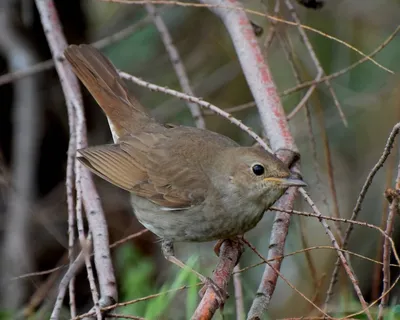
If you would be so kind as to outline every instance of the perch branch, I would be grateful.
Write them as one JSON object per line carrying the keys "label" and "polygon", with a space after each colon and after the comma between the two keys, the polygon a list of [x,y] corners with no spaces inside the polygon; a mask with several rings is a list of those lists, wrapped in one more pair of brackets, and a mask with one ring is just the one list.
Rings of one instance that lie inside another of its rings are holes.
{"label": "perch branch", "polygon": [[[268,66],[264,61],[263,55],[259,47],[250,22],[240,2],[235,0],[229,0],[230,9],[220,8],[225,2],[218,0],[203,0],[203,3],[209,5],[212,11],[221,18],[231,38],[244,74],[257,106],[264,131],[269,140],[271,147],[280,159],[290,165],[293,161],[293,155],[297,153],[297,148],[290,132],[284,111],[280,101],[278,93]],[[280,271],[281,260],[276,260],[274,269],[267,265],[257,293],[257,296],[253,302],[248,318],[259,317],[268,309],[270,298],[274,292],[278,275],[276,270]],[[272,258],[277,255],[282,256],[291,215],[277,211],[270,242],[268,258]],[[297,193],[296,188],[290,188],[286,194],[278,202],[285,208],[291,208]],[[207,299],[206,294],[202,299]],[[231,274],[227,274],[228,279]]]}
{"label": "perch branch", "polygon": [[[242,246],[240,241],[225,240],[222,244],[220,250],[220,258],[218,263],[213,274],[213,280],[217,286],[226,291],[229,280],[232,273],[236,264],[239,260],[242,252]],[[201,301],[192,317],[192,320],[200,320],[211,319],[218,308],[219,304],[215,291],[211,288],[207,288],[207,289]]]}
{"label": "perch branch", "polygon": [[[76,166],[77,171],[75,172],[77,193],[79,195],[81,190],[87,218],[90,230],[93,236],[94,257],[101,295],[100,305],[109,305],[117,300],[117,295],[116,282],[113,269],[109,247],[107,224],[104,215],[98,195],[88,171]],[[76,117],[76,149],[80,149],[87,146],[86,135],[86,128],[81,96],[78,81],[72,71],[71,67],[62,59],[63,53],[67,45],[66,41],[62,32],[58,16],[53,1],[49,0],[36,0],[36,2],[44,30],[52,53],[56,68],[60,78],[61,84],[66,99],[68,111]]]}

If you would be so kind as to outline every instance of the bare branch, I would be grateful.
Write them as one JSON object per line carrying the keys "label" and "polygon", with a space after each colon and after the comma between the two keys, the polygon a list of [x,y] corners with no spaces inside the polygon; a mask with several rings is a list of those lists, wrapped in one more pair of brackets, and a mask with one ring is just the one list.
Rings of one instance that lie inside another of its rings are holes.
{"label": "bare branch", "polygon": [[59,285],[57,298],[52,313],[50,317],[50,320],[58,320],[59,316],[67,289],[71,280],[75,277],[79,270],[83,267],[84,263],[84,254],[82,251],[77,257],[75,261],[71,264],[68,270],[61,281]]}
{"label": "bare branch", "polygon": [[[359,212],[360,212],[364,199],[369,188],[376,174],[385,162],[390,153],[394,143],[396,137],[400,130],[400,123],[397,123],[393,128],[386,143],[384,150],[381,156],[377,162],[368,175],[359,195],[355,206],[352,213],[350,220],[356,220]],[[333,289],[337,279],[340,263],[339,257],[336,261],[334,270],[333,270],[329,287],[326,296],[324,309],[326,309],[331,297],[333,294]],[[349,238],[353,229],[353,224],[350,224],[346,230],[343,241],[342,249],[346,249],[348,244]]]}
{"label": "bare branch", "polygon": [[[391,247],[389,239],[385,238],[383,249],[383,255],[382,259],[383,263],[382,271],[383,275],[382,284],[383,282],[382,291],[384,293],[389,290],[390,284],[390,265],[391,251]],[[394,228],[394,219],[395,215],[399,213],[399,197],[398,190],[389,190],[393,193],[392,201],[390,205],[389,212],[386,225],[386,233],[390,238]],[[383,320],[384,314],[384,310],[389,300],[389,295],[387,294],[382,297],[381,302],[379,306],[378,320]]]}
{"label": "bare branch", "polygon": [[[242,246],[240,241],[225,240],[220,247],[220,254],[219,261],[213,273],[213,280],[221,289],[226,291],[229,280],[235,266],[239,260],[242,252]],[[219,304],[215,291],[211,288],[207,288],[201,301],[192,317],[192,320],[200,320],[211,319],[218,308]]]}
{"label": "bare branch", "polygon": [[[25,77],[30,76],[37,73],[46,71],[54,68],[54,61],[51,59],[41,62],[35,64],[33,63],[20,70],[2,75],[0,77],[0,86]],[[99,40],[92,43],[93,46],[100,49],[119,41],[127,37],[150,22],[151,18],[147,16],[135,23],[109,36],[103,38]]]}
{"label": "bare branch", "polygon": [[[327,80],[331,80],[340,76],[346,74],[351,70],[361,64],[367,61],[369,59],[366,57],[364,57],[359,60],[346,68],[331,74],[323,77],[319,81],[313,80],[304,82],[292,88],[286,90],[281,93],[281,96],[285,96],[293,93],[310,86],[324,82]],[[389,37],[380,45],[372,52],[367,56],[372,58],[390,43],[400,31],[400,26],[397,26],[393,33],[389,35]]]}
{"label": "bare branch", "polygon": [[[342,251],[339,250],[340,248],[329,226],[325,220],[321,218],[319,219],[331,241],[333,246],[337,249],[337,253],[342,264],[349,278],[353,285],[354,289],[365,312],[369,320],[373,319],[371,315],[367,304],[365,300],[359,287],[357,278],[350,265],[350,261],[347,261]],[[317,215],[321,216],[321,214],[316,206],[303,188],[299,188],[300,192],[313,210]]]}
{"label": "bare branch", "polygon": [[150,90],[160,92],[171,95],[183,100],[192,102],[204,107],[228,120],[232,123],[236,125],[251,136],[253,138],[264,148],[270,152],[272,152],[271,150],[263,140],[260,136],[259,136],[247,126],[237,119],[225,111],[210,103],[199,98],[193,97],[177,91],[167,88],[159,86],[153,84],[131,75],[120,71],[119,73],[122,78],[132,81],[137,84],[146,88]]}
{"label": "bare branch", "polygon": [[[109,247],[107,224],[104,215],[98,195],[91,178],[87,170],[82,170],[78,164],[75,168],[77,194],[80,195],[81,189],[90,229],[93,236],[93,242],[96,268],[98,276],[101,295],[100,304],[105,305],[111,304],[117,300],[116,282],[113,269]],[[85,121],[78,81],[69,65],[61,59],[67,44],[61,30],[59,19],[55,9],[54,4],[51,0],[36,0],[36,4],[38,8],[43,26],[52,54],[66,100],[69,113],[76,117],[76,148],[79,149],[87,146]],[[87,269],[90,273],[90,265],[87,263]],[[78,211],[81,205],[77,203]],[[79,195],[76,202],[80,201]],[[90,262],[87,258],[86,262]]]}
{"label": "bare branch", "polygon": [[[178,51],[174,44],[171,36],[166,25],[160,15],[157,13],[155,7],[149,3],[145,5],[145,6],[160,34],[162,40],[167,51],[172,64],[182,89],[185,93],[189,95],[194,96],[194,94],[190,84],[188,76]],[[202,116],[201,111],[198,105],[191,102],[187,102],[188,107],[191,113],[197,128],[205,128],[205,122]]]}

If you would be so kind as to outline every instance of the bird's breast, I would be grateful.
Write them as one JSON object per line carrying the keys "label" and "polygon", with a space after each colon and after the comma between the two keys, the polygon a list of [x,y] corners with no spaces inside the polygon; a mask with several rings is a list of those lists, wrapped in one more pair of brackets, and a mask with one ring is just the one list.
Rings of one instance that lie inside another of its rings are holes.
{"label": "bird's breast", "polygon": [[144,198],[132,194],[131,201],[135,215],[142,224],[152,232],[161,238],[173,241],[189,241],[200,242],[209,241],[233,237],[244,233],[254,228],[261,219],[265,210],[260,203],[247,203],[246,205],[239,203],[235,206],[227,206],[220,201],[207,201],[189,208],[173,211],[163,211],[160,207]]}

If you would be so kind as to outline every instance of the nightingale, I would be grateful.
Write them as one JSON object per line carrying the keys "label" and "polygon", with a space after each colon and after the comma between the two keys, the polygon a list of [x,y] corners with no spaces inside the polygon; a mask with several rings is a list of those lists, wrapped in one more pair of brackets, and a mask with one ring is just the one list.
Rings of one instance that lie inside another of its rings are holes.
{"label": "nightingale", "polygon": [[[88,45],[71,45],[65,51],[65,56],[71,65],[74,72],[83,83],[105,113],[118,138],[117,143],[90,147],[79,150],[77,157],[79,161],[97,175],[118,187],[130,192],[133,210],[139,222],[161,239],[163,253],[166,259],[182,268],[188,268],[184,263],[174,256],[173,242],[201,242],[233,238],[254,228],[263,216],[265,211],[291,186],[297,187],[306,185],[301,179],[292,177],[287,166],[276,157],[259,147],[243,147],[227,137],[208,130],[178,125],[162,124],[153,119],[129,91],[113,65],[100,51]],[[191,269],[203,283],[210,284],[210,279]]]}

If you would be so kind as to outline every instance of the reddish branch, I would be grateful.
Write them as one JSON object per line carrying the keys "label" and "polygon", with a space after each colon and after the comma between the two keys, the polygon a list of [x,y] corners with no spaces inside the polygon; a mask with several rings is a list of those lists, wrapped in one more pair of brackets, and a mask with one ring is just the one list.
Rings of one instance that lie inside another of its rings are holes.
{"label": "reddish branch", "polygon": [[[213,280],[221,289],[226,291],[229,280],[234,268],[240,257],[242,252],[242,244],[238,241],[225,240],[222,244],[219,251],[220,260],[213,274]],[[202,299],[193,316],[192,315],[192,320],[202,320],[211,319],[214,314],[219,307],[218,297],[217,297],[215,292],[212,288],[208,288],[205,293]]]}
{"label": "reddish branch", "polygon": [[[283,161],[290,165],[293,159],[293,155],[297,153],[297,148],[291,134],[281,102],[269,68],[264,59],[248,17],[244,11],[217,7],[221,5],[227,5],[237,8],[241,7],[240,1],[232,0],[225,1],[219,0],[201,0],[204,4],[216,6],[211,10],[222,19],[235,47],[242,69],[259,111],[264,130],[269,140],[271,147]],[[278,273],[273,269],[280,270],[281,260],[276,260],[272,268],[267,265],[255,299],[249,314],[249,318],[261,317],[268,307],[270,299],[275,289]],[[290,214],[277,212],[271,236],[268,257],[270,259],[283,255],[285,242],[290,221]],[[285,208],[292,208],[293,202],[297,194],[296,189],[290,189],[285,196],[280,199],[279,205]],[[229,273],[225,271],[226,283],[231,275],[231,269]],[[209,299],[210,292],[207,292],[202,301]],[[210,312],[209,316],[201,319],[210,319],[213,313]]]}

